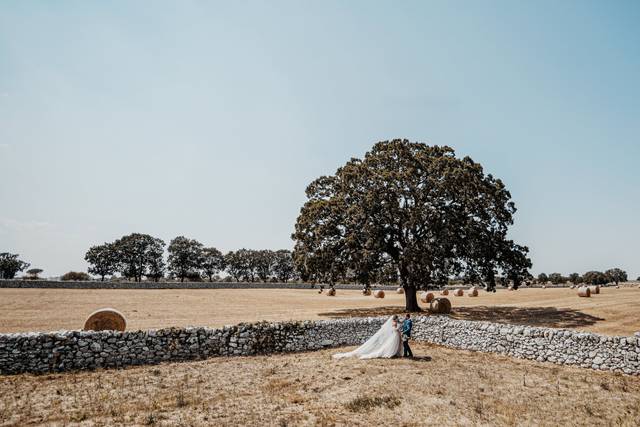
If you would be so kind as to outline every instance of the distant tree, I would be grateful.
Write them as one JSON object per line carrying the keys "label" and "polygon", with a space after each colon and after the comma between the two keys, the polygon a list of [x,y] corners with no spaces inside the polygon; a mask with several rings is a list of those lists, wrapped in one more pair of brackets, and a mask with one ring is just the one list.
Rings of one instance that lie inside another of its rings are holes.
{"label": "distant tree", "polygon": [[61,279],[63,281],[90,281],[91,277],[86,273],[82,272],[78,272],[70,271],[62,276]]}
{"label": "distant tree", "polygon": [[251,255],[253,259],[253,263],[255,267],[256,274],[260,280],[264,282],[268,281],[272,274],[275,261],[275,252],[271,250],[260,250],[256,251],[252,251]]}
{"label": "distant tree", "polygon": [[168,260],[169,270],[179,277],[181,282],[191,273],[200,271],[202,263],[202,257],[203,245],[195,239],[189,239],[183,236],[178,236],[171,241],[168,247]]}
{"label": "distant tree", "polygon": [[582,280],[581,276],[577,273],[571,273],[569,276],[569,280],[572,284],[577,285],[577,284],[582,282]]}
{"label": "distant tree", "polygon": [[627,275],[627,273],[619,268],[614,268],[606,271],[605,274],[610,282],[615,282],[616,286],[620,282],[625,282],[628,280]]}
{"label": "distant tree", "polygon": [[17,273],[23,271],[28,268],[30,264],[19,259],[19,254],[13,254],[5,252],[0,254],[0,279],[13,279]]}
{"label": "distant tree", "polygon": [[253,282],[255,281],[257,266],[257,260],[256,251],[243,248],[237,251],[231,251],[225,255],[225,260],[227,267],[227,271],[233,276],[236,281],[242,281]]}
{"label": "distant tree", "polygon": [[33,280],[37,280],[39,279],[38,275],[43,272],[43,270],[38,268],[33,268],[26,271],[27,275],[28,273],[28,278]]}
{"label": "distant tree", "polygon": [[551,283],[556,284],[566,283],[566,278],[561,275],[563,274],[559,273],[551,273],[548,278]]}
{"label": "distant tree", "polygon": [[89,264],[88,273],[100,276],[102,282],[106,278],[104,277],[113,275],[118,270],[118,255],[117,246],[112,243],[106,243],[90,247],[84,258]]}
{"label": "distant tree", "polygon": [[549,281],[549,280],[548,276],[544,273],[540,273],[537,277],[537,282],[543,284],[544,284]]}
{"label": "distant tree", "polygon": [[161,239],[145,234],[134,233],[122,237],[114,242],[117,255],[117,262],[120,273],[125,277],[130,278],[138,282],[147,274],[152,264],[156,266],[160,264],[165,244]]}
{"label": "distant tree", "polygon": [[583,274],[583,282],[592,285],[597,285],[606,284],[608,281],[608,277],[603,273],[599,271],[590,271]]}
{"label": "distant tree", "polygon": [[276,277],[280,281],[285,283],[293,277],[294,273],[294,267],[293,262],[292,255],[291,251],[287,250],[279,250],[274,253],[273,273]]}
{"label": "distant tree", "polygon": [[166,265],[164,261],[164,250],[163,245],[153,245],[148,253],[148,257],[146,277],[156,282],[160,279],[164,277]]}
{"label": "distant tree", "polygon": [[223,255],[219,250],[214,247],[210,247],[208,248],[203,248],[202,253],[201,266],[203,274],[208,277],[210,283],[213,281],[213,277],[219,272],[225,269],[225,259]]}

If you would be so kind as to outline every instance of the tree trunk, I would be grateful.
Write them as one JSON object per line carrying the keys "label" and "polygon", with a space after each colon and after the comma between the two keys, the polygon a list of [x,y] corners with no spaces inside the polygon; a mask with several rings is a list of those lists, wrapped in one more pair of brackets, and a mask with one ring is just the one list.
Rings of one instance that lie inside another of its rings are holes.
{"label": "tree trunk", "polygon": [[409,312],[420,312],[421,310],[418,304],[417,298],[416,287],[412,285],[405,285],[403,287],[405,291],[405,310]]}

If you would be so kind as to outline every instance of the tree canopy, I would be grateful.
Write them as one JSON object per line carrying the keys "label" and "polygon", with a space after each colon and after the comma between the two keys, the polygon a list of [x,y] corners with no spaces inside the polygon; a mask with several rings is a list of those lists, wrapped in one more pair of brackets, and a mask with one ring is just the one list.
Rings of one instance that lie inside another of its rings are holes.
{"label": "tree canopy", "polygon": [[171,241],[168,247],[168,260],[169,270],[177,276],[183,282],[185,278],[194,273],[199,271],[202,261],[202,257],[203,245],[195,239],[189,239],[183,236],[178,236]]}
{"label": "tree canopy", "polygon": [[102,282],[105,278],[107,276],[113,275],[118,269],[119,264],[118,253],[116,245],[112,243],[105,243],[101,245],[96,245],[89,248],[85,255],[85,260],[89,264],[88,273],[100,276]]}
{"label": "tree canopy", "polygon": [[23,271],[28,268],[30,264],[26,262],[19,259],[19,254],[13,254],[6,252],[2,252],[4,253],[0,253],[0,278],[5,279],[13,279],[17,273]]}
{"label": "tree canopy", "polygon": [[517,286],[527,277],[531,262],[527,257],[528,249],[506,238],[516,209],[502,181],[484,173],[482,166],[467,157],[459,159],[450,147],[429,146],[404,140],[378,142],[362,159],[353,158],[331,176],[322,176],[311,183],[306,189],[307,201],[301,209],[292,237],[295,241],[294,260],[306,273],[319,279],[332,281],[352,269],[361,282],[366,282],[385,265],[392,264],[397,271],[406,296],[406,310],[419,311],[415,290],[446,283],[450,276],[462,274],[471,281],[483,281],[489,290],[495,288],[496,276],[500,271]]}

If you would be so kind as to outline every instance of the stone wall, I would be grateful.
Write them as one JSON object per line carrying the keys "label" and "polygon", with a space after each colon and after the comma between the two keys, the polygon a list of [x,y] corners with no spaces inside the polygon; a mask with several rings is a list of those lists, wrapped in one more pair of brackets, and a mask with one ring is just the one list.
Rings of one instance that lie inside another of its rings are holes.
{"label": "stone wall", "polygon": [[[23,280],[0,280],[0,288],[41,288],[64,289],[310,289],[312,285],[309,283],[284,283],[240,282],[135,282],[89,281],[65,281],[43,280]],[[335,289],[362,289],[362,285],[354,284],[336,284]],[[377,285],[372,288],[391,289],[395,289],[397,286],[389,286]],[[316,285],[317,290],[320,285]],[[327,289],[327,285],[323,286]]]}
{"label": "stone wall", "polygon": [[[0,373],[5,374],[54,372],[118,367],[174,361],[195,360],[218,356],[234,356],[315,350],[321,348],[360,344],[373,334],[386,319],[382,318],[352,318],[339,320],[243,324],[218,329],[204,328],[175,328],[158,330],[123,332],[94,332],[68,331],[45,333],[0,334]],[[414,339],[456,348],[503,354],[521,358],[640,375],[640,347],[638,337],[614,337],[568,330],[507,325],[451,319],[445,316],[415,317]]]}

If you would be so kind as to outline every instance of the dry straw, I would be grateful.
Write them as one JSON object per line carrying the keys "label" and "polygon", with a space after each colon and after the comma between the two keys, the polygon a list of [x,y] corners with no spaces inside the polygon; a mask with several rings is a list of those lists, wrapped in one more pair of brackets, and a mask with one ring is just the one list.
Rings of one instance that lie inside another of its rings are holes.
{"label": "dry straw", "polygon": [[373,296],[376,298],[384,298],[385,296],[385,294],[383,290],[376,290],[375,292],[374,290]]}
{"label": "dry straw", "polygon": [[582,287],[578,288],[578,296],[581,297],[590,297],[591,295],[591,291],[589,287]]}
{"label": "dry straw", "polygon": [[104,308],[94,312],[86,319],[84,326],[84,330],[100,331],[107,330],[124,331],[126,328],[126,320],[123,314],[116,310],[111,308]]}
{"label": "dry straw", "polygon": [[424,303],[429,303],[434,300],[435,296],[432,292],[422,292],[420,296],[420,300]]}
{"label": "dry straw", "polygon": [[429,311],[433,313],[442,314],[447,314],[451,312],[451,302],[446,298],[435,298],[430,304]]}

